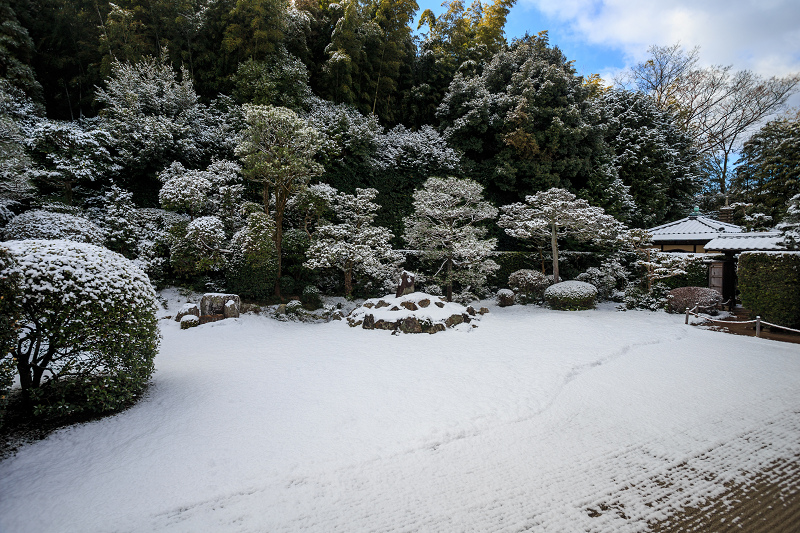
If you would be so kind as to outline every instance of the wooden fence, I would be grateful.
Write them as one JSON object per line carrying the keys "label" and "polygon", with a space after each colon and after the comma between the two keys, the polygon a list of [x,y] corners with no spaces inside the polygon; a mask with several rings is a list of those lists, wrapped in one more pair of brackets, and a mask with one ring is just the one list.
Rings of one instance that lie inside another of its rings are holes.
{"label": "wooden fence", "polygon": [[[755,320],[743,321],[735,321],[734,324],[755,324],[756,337],[760,337],[762,326],[768,326],[796,333],[800,333],[800,330],[794,329],[764,321],[758,315]],[[697,312],[700,307],[698,303],[693,309],[686,308],[685,324],[689,324],[689,316],[690,314],[716,324],[726,324],[730,325],[733,321],[717,320],[711,319],[705,316],[701,316]]]}

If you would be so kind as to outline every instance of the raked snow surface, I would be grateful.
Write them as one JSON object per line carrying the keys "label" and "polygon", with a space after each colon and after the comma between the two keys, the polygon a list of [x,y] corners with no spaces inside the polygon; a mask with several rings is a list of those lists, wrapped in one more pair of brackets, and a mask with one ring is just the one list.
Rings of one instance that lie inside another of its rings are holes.
{"label": "raked snow surface", "polygon": [[[152,389],[142,402],[118,416],[59,431],[0,463],[0,530],[4,533],[89,532],[350,532],[461,531],[634,532],[683,508],[722,494],[724,481],[747,482],[751,475],[776,461],[794,460],[800,452],[800,345],[722,334],[684,325],[684,316],[644,312],[616,312],[611,308],[580,312],[561,312],[518,306],[491,309],[478,326],[434,334],[392,336],[389,332],[348,327],[345,321],[325,324],[284,323],[260,316],[245,316],[181,331],[176,321],[162,321],[163,341]],[[173,313],[183,303],[172,299]]]}

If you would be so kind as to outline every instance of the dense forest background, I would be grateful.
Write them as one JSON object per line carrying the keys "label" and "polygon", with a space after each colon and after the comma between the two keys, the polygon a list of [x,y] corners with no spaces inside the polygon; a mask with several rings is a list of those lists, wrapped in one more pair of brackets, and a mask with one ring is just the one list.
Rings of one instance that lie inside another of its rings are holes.
{"label": "dense forest background", "polygon": [[[98,219],[127,194],[136,209],[162,207],[195,217],[217,211],[230,237],[242,224],[226,198],[235,182],[243,197],[270,208],[270,194],[279,192],[251,177],[241,149],[252,106],[287,108],[314,132],[313,171],[306,174],[308,184],[326,184],[347,195],[365,187],[377,190],[375,223],[391,230],[394,246],[403,247],[404,218],[413,212],[412,193],[431,177],[457,176],[479,182],[489,203],[499,208],[554,187],[566,189],[632,228],[648,228],[685,216],[696,206],[713,217],[724,204],[734,208],[735,221],[752,229],[767,229],[781,222],[789,208],[787,200],[798,194],[798,113],[785,110],[788,98],[797,90],[799,75],[768,78],[723,66],[701,67],[700,51],[679,46],[651,46],[649,58],[613,80],[581,75],[544,30],[508,42],[503,31],[513,0],[466,3],[450,0],[438,16],[411,0],[295,0],[119,0],[0,0],[0,121],[2,125],[0,207],[3,225],[19,213],[57,201]],[[284,228],[307,232],[326,215],[298,205],[307,200],[292,200],[277,226],[278,251]],[[526,249],[490,220],[483,224],[502,250]],[[190,187],[197,187],[195,206],[185,202]]]}

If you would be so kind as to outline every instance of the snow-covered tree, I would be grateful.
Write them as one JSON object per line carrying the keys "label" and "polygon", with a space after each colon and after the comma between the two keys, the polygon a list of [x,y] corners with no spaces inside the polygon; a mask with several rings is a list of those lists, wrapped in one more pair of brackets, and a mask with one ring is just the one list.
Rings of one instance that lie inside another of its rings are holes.
{"label": "snow-covered tree", "polygon": [[262,211],[255,210],[248,215],[245,225],[233,235],[230,245],[230,252],[226,274],[226,285],[229,290],[243,297],[261,300],[269,298],[273,293],[277,275],[277,255],[274,242],[275,225],[271,218]]}
{"label": "snow-covered tree", "polygon": [[75,186],[99,181],[116,173],[120,168],[113,160],[108,148],[112,143],[112,135],[95,121],[90,120],[67,122],[49,120],[44,118],[34,122],[26,132],[26,143],[34,163],[27,173],[35,183],[57,187],[63,190],[64,201],[71,206],[73,199],[73,190]]}
{"label": "snow-covered tree", "polygon": [[502,214],[497,224],[511,236],[519,239],[537,241],[550,241],[553,260],[553,274],[555,283],[559,283],[558,252],[558,238],[569,237],[579,241],[597,241],[605,237],[611,239],[620,228],[620,223],[613,217],[604,213],[602,208],[592,206],[586,201],[563,189],[552,188],[526,197],[525,203],[515,203],[501,207]]}
{"label": "snow-covered tree", "polygon": [[613,165],[624,185],[628,187],[636,208],[631,210],[629,223],[636,227],[650,227],[679,218],[689,209],[695,196],[702,186],[696,152],[693,148],[691,136],[678,127],[678,120],[671,110],[662,109],[648,95],[622,90],[607,90],[600,95],[606,128],[605,139],[613,151]]}
{"label": "snow-covered tree", "polygon": [[129,259],[134,259],[137,245],[137,229],[135,224],[136,210],[132,200],[132,194],[114,185],[104,196],[105,205],[101,222],[105,233],[105,246],[114,251],[121,253]]}
{"label": "snow-covered tree", "polygon": [[204,216],[192,220],[186,227],[184,235],[176,237],[170,248],[170,259],[173,269],[180,274],[189,276],[211,272],[222,271],[226,265],[227,239],[223,223],[219,218],[212,216]]}
{"label": "snow-covered tree", "polygon": [[486,281],[486,277],[500,267],[488,257],[496,247],[497,239],[486,239],[487,228],[478,225],[481,221],[495,219],[498,210],[483,198],[483,187],[472,180],[449,177],[445,178],[429,178],[421,189],[414,191],[414,213],[405,219],[405,229],[404,238],[409,245],[421,250],[423,259],[434,262],[435,273],[433,277],[446,286],[447,301],[452,301],[454,282],[466,286],[481,287]]}
{"label": "snow-covered tree", "polygon": [[[248,127],[236,150],[243,163],[243,172],[246,178],[261,185],[265,212],[270,215],[270,195],[274,197],[275,243],[278,255],[278,280],[281,273],[281,255],[284,213],[289,199],[305,188],[310,179],[321,174],[323,170],[323,166],[313,160],[322,145],[319,133],[291,110],[285,108],[247,105],[244,109]],[[276,282],[274,294],[280,298],[280,284]]]}
{"label": "snow-covered tree", "polygon": [[449,145],[464,152],[464,170],[487,188],[487,196],[497,204],[519,201],[532,192],[557,187],[586,192],[580,194],[614,214],[624,218],[630,208],[630,197],[611,164],[611,155],[604,139],[605,127],[602,123],[602,107],[592,96],[592,87],[576,74],[574,67],[557,47],[550,46],[546,33],[535,36],[526,36],[494,55],[488,63],[457,73],[437,111],[443,134]]}
{"label": "snow-covered tree", "polygon": [[800,194],[796,194],[787,202],[788,208],[785,217],[778,227],[783,233],[785,246],[790,249],[796,249],[800,248]]}
{"label": "snow-covered tree", "polygon": [[191,216],[196,217],[204,211],[209,201],[209,194],[213,185],[198,171],[187,171],[169,178],[159,192],[159,202],[163,208],[187,213]]}
{"label": "snow-covered tree", "polygon": [[344,273],[345,294],[349,297],[353,294],[353,273],[358,272],[374,277],[386,276],[402,259],[402,255],[392,249],[389,242],[393,233],[382,227],[376,227],[372,225],[380,206],[373,202],[379,192],[375,189],[364,189],[358,188],[355,195],[339,193],[334,197],[332,208],[339,223],[319,226],[314,234],[311,245],[307,252],[308,259],[304,265],[310,269],[335,267]]}
{"label": "snow-covered tree", "polygon": [[20,90],[14,87],[5,80],[0,79],[0,227],[15,216],[11,208],[18,205],[20,201],[31,198],[35,192],[34,187],[29,183],[27,171],[31,163],[25,144],[25,134],[26,124],[38,118],[38,110],[31,100]]}

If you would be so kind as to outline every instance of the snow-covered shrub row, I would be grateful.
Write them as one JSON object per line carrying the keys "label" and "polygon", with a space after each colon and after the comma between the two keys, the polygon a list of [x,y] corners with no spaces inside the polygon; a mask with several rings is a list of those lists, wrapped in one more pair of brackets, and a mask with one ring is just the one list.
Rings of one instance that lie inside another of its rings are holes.
{"label": "snow-covered shrub row", "polygon": [[20,214],[13,218],[6,226],[4,230],[4,237],[8,240],[28,240],[32,239],[53,240],[67,240],[98,245],[103,245],[105,238],[104,233],[97,225],[85,218],[68,214],[35,209]]}
{"label": "snow-covered shrub row", "polygon": [[528,269],[521,269],[510,273],[508,283],[510,288],[515,293],[517,302],[522,304],[533,303],[538,303],[542,301],[545,289],[553,284],[553,276],[547,276],[539,271]]}
{"label": "snow-covered shrub row", "polygon": [[18,276],[22,293],[19,299],[21,315],[18,343],[10,355],[16,358],[22,391],[30,397],[37,413],[61,415],[79,412],[104,412],[119,408],[129,403],[143,391],[154,369],[153,362],[160,340],[156,315],[156,295],[146,275],[122,255],[94,245],[60,240],[23,240],[4,242],[14,260],[0,271],[0,277]]}
{"label": "snow-covered shrub row", "polygon": [[544,298],[550,308],[561,310],[580,310],[593,309],[598,292],[596,288],[591,284],[579,281],[572,280],[553,284],[544,291]]}
{"label": "snow-covered shrub row", "polygon": [[686,308],[694,309],[696,305],[701,312],[715,312],[718,305],[722,303],[722,295],[714,289],[703,287],[680,287],[670,291],[667,295],[667,302],[666,311],[673,313],[684,313]]}

